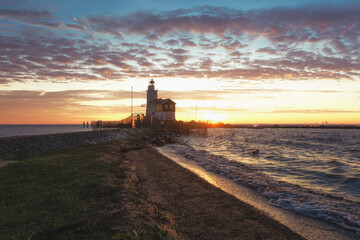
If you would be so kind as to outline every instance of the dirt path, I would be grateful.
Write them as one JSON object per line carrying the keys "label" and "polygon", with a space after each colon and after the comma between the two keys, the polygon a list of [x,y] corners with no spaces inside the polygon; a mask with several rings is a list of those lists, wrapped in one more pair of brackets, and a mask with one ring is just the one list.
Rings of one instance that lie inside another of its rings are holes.
{"label": "dirt path", "polygon": [[148,146],[144,148],[127,152],[127,158],[134,169],[137,179],[137,190],[142,199],[145,199],[148,206],[151,205],[156,216],[158,216],[157,222],[160,222],[169,232],[168,238],[177,239],[304,239],[293,232],[286,227],[245,203],[213,186],[193,173],[185,169],[159,153],[153,148]]}
{"label": "dirt path", "polygon": [[0,168],[4,167],[9,164],[18,162],[16,161],[4,161],[0,159]]}

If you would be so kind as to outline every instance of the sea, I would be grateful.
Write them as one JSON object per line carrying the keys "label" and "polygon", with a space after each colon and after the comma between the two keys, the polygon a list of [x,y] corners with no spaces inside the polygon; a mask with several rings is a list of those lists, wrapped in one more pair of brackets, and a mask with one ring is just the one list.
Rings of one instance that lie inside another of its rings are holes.
{"label": "sea", "polygon": [[88,131],[93,130],[89,127],[90,128],[83,128],[83,125],[79,124],[44,124],[42,125],[38,124],[36,125],[0,125],[0,138],[5,137],[23,136],[32,135],[40,135],[58,133],[75,132],[84,131]]}
{"label": "sea", "polygon": [[225,129],[208,129],[208,136],[183,136],[178,139],[179,143],[166,146],[178,154],[209,172],[214,173],[226,178],[239,185],[249,187],[268,200],[271,205],[290,211],[334,224],[344,229],[357,233],[360,239],[360,129],[278,128],[252,129],[247,128]]}

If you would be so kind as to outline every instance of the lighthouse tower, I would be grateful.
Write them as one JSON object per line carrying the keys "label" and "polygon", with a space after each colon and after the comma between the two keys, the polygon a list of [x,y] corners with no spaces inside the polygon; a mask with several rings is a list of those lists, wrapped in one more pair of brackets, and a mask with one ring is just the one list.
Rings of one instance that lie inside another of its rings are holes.
{"label": "lighthouse tower", "polygon": [[155,104],[153,103],[158,97],[157,92],[158,94],[158,90],[155,90],[155,87],[153,79],[151,79],[151,81],[149,83],[147,93],[147,99],[146,112],[146,116],[150,116],[151,114],[155,112]]}

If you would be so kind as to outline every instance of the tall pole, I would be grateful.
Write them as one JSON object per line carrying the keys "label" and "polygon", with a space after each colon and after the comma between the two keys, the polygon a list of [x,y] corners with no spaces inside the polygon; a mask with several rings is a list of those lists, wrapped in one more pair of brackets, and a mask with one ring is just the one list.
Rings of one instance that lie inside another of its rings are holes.
{"label": "tall pole", "polygon": [[195,117],[195,121],[196,123],[197,115],[197,104],[196,102],[196,106]]}
{"label": "tall pole", "polygon": [[133,88],[131,85],[131,128],[133,128]]}

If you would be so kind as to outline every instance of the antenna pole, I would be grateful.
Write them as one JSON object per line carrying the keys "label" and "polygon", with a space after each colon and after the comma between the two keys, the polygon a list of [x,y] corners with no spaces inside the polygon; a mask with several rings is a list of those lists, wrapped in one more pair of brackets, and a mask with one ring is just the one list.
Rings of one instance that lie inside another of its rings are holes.
{"label": "antenna pole", "polygon": [[195,117],[195,121],[196,123],[197,115],[197,104],[196,102],[196,106]]}
{"label": "antenna pole", "polygon": [[133,128],[133,86],[131,86],[131,128]]}

